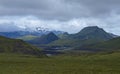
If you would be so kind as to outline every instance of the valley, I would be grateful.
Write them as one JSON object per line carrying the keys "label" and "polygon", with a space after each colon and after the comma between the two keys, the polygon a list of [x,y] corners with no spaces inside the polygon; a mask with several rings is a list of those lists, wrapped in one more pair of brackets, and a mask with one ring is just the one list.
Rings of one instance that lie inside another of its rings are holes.
{"label": "valley", "polygon": [[[13,38],[9,37],[9,38],[2,36],[0,36],[0,74],[119,74],[120,72],[120,63],[119,65],[120,59],[120,37],[119,37],[115,35],[114,36],[100,28],[95,26],[91,27],[87,27],[83,29],[78,33],[74,34],[63,33],[59,34],[58,35],[52,32],[50,32],[47,34],[41,35],[43,36],[31,35],[17,36],[17,38]],[[19,40],[18,38],[19,36]]]}
{"label": "valley", "polygon": [[0,0],[0,74],[120,74],[120,7],[120,0]]}

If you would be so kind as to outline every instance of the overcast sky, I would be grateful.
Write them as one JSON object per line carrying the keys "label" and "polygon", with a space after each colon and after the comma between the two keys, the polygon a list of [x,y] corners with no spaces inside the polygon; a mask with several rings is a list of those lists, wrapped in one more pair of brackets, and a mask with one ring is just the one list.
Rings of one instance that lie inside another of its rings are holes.
{"label": "overcast sky", "polygon": [[109,32],[120,35],[120,0],[0,0],[0,31],[11,31],[22,30],[26,29],[33,30],[37,27],[43,27],[48,28],[51,30],[57,30],[66,31],[70,33],[74,33],[78,32],[84,27],[88,26],[92,26],[96,25],[100,27],[105,29],[108,33]]}

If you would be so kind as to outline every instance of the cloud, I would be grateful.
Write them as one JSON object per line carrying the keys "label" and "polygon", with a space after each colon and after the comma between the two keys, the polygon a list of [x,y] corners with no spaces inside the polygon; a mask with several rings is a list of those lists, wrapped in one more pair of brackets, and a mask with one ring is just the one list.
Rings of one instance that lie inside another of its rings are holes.
{"label": "cloud", "polygon": [[120,9],[120,0],[113,0],[115,1],[111,0],[83,0],[85,1],[81,0],[10,0],[12,1],[6,0],[0,0],[0,12],[1,10],[0,14],[1,16],[6,15],[10,16],[13,15],[22,16],[27,15],[31,15],[36,16],[42,19],[54,20],[58,19],[56,20],[70,20],[74,18],[89,17],[103,17],[108,16],[113,12],[117,12],[119,15]]}
{"label": "cloud", "polygon": [[1,17],[0,20],[0,31],[13,31],[24,30],[35,31],[36,29],[36,27],[41,27],[46,28],[50,30],[56,30],[65,31],[71,33],[76,33],[78,32],[85,27],[90,26],[96,26],[96,25],[100,27],[105,29],[108,32],[114,33],[120,35],[119,30],[120,32],[120,24],[119,26],[120,15],[111,15],[111,16],[104,19],[98,18],[94,18],[88,17],[90,18],[84,18],[74,19],[66,21],[50,20],[43,20],[38,18],[34,16],[18,17],[20,16],[16,17],[11,17],[5,16],[7,17]]}
{"label": "cloud", "polygon": [[[120,0],[0,0],[0,31],[4,31],[20,30],[35,30],[35,28],[40,26],[43,27],[48,28],[51,30],[57,30],[66,31],[70,33],[74,33],[78,32],[84,27],[89,26],[96,25],[105,29],[106,31],[114,33],[120,35],[120,29],[119,31],[120,25],[119,21],[120,19]],[[2,29],[3,25],[8,26],[9,26],[9,28],[5,28],[5,30]],[[16,29],[13,29],[14,28]]]}
{"label": "cloud", "polygon": [[2,23],[4,24],[0,24],[0,32],[6,32],[17,31],[21,31],[22,29],[12,23],[7,24],[9,23]]}

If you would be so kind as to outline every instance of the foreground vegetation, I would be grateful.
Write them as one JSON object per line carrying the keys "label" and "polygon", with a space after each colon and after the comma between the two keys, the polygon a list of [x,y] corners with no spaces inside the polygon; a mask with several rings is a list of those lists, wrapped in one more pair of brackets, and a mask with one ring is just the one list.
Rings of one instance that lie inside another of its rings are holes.
{"label": "foreground vegetation", "polygon": [[116,53],[100,54],[89,55],[77,56],[64,56],[64,55],[52,57],[47,57],[41,58],[34,56],[25,55],[15,54],[6,54],[4,53],[0,54],[0,74],[120,74],[120,53],[118,52]]}

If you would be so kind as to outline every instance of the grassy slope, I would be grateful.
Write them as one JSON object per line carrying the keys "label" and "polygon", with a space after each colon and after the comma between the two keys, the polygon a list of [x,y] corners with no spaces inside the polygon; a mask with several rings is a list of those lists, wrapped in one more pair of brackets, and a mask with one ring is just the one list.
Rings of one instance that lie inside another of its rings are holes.
{"label": "grassy slope", "polygon": [[16,53],[29,54],[37,54],[35,55],[40,54],[41,56],[40,52],[41,54],[40,50],[42,49],[39,49],[21,40],[17,39],[11,39],[0,36],[0,52],[3,53],[1,52],[6,53]]}
{"label": "grassy slope", "polygon": [[120,54],[118,51],[117,53],[105,54],[99,54],[87,56],[59,56],[48,58],[39,58],[32,56],[27,56],[12,54],[0,54],[0,74],[120,74]]}
{"label": "grassy slope", "polygon": [[100,42],[100,40],[89,39],[87,40],[73,39],[60,39],[58,40],[53,42],[48,45],[55,46],[68,46],[75,47],[79,46],[92,44],[95,43]]}
{"label": "grassy slope", "polygon": [[86,47],[88,48],[95,49],[98,50],[96,49],[100,50],[98,49],[103,50],[119,50],[120,48],[120,37],[116,38],[106,41],[96,44],[88,46]]}

